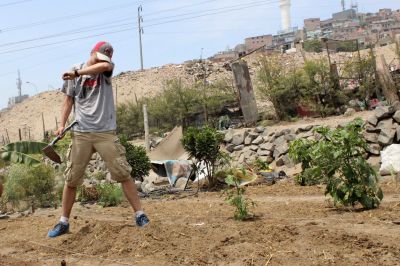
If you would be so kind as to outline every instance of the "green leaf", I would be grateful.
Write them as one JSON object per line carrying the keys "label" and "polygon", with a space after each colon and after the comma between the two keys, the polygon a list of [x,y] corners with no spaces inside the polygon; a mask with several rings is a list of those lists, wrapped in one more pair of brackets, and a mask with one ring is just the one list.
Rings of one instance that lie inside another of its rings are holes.
{"label": "green leaf", "polygon": [[39,154],[41,153],[43,148],[45,148],[48,144],[41,142],[25,141],[22,141],[18,142],[10,143],[2,148],[6,151],[15,151],[20,153],[29,154]]}
{"label": "green leaf", "polygon": [[38,160],[34,158],[29,155],[20,152],[14,151],[3,151],[1,154],[1,158],[6,161],[9,161],[13,163],[19,163],[24,164],[28,166],[35,166],[42,163]]}

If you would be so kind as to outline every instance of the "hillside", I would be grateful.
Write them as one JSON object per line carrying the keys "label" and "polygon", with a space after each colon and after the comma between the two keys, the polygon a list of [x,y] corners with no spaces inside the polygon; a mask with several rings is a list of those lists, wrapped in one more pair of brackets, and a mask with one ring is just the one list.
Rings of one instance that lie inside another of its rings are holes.
{"label": "hillside", "polygon": [[[2,136],[6,137],[6,128],[11,141],[18,140],[18,129],[21,129],[23,139],[27,139],[30,133],[31,139],[41,139],[43,134],[42,113],[44,118],[45,130],[54,130],[56,127],[56,120],[60,121],[60,112],[63,99],[63,94],[57,91],[47,91],[34,96],[30,98],[22,103],[0,113],[0,141],[2,141]],[[171,64],[142,71],[131,71],[118,74],[113,78],[114,88],[117,92],[116,100],[120,103],[131,101],[147,96],[153,96],[162,91],[164,83],[168,80],[173,78],[177,78],[189,83],[193,82],[202,70],[200,64],[189,61],[183,64]],[[206,71],[210,74],[207,80],[211,82],[219,79],[223,79],[233,84],[233,78],[232,73],[223,67],[224,63],[214,63],[207,61],[205,65]],[[302,54],[299,52],[291,54],[282,54],[280,59],[288,65],[292,64],[301,65],[304,61]],[[256,86],[255,74],[257,70],[258,66],[257,62],[262,55],[258,54],[254,54],[245,58],[247,59],[250,69],[250,73],[254,84]],[[393,62],[394,57],[394,47],[382,47],[377,49],[377,55],[383,54],[388,63]],[[332,55],[332,62],[340,63],[352,57],[352,53],[340,53]],[[305,53],[306,58],[311,59],[326,57],[326,53],[314,54],[316,53]],[[258,106],[269,106],[268,103],[259,99]]]}

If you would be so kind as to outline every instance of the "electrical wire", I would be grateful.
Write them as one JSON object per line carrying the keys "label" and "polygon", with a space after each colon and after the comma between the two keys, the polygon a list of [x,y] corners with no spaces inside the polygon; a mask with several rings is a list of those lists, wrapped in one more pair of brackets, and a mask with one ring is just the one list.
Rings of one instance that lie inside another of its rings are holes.
{"label": "electrical wire", "polygon": [[0,7],[4,7],[9,6],[20,4],[27,2],[31,2],[33,0],[22,0],[20,1],[16,1],[3,4],[0,4]]}

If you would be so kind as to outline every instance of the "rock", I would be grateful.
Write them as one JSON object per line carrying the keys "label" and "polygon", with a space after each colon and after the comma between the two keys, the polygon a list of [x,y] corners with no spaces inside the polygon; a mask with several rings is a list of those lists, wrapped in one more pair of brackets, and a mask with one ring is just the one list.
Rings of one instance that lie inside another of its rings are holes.
{"label": "rock", "polygon": [[382,131],[384,129],[390,129],[395,128],[393,122],[394,121],[390,118],[391,119],[386,119],[379,122],[376,128],[381,130]]}
{"label": "rock", "polygon": [[302,132],[307,132],[311,130],[312,128],[313,130],[313,125],[307,125],[309,126],[304,126],[300,127],[296,130],[296,134],[298,134]]}
{"label": "rock", "polygon": [[244,153],[244,157],[246,160],[250,159],[256,155],[256,152],[250,150]]}
{"label": "rock", "polygon": [[381,157],[379,156],[370,156],[367,160],[367,161],[371,166],[375,168],[379,168],[380,166],[381,161]]}
{"label": "rock", "polygon": [[178,179],[175,184],[175,187],[183,190],[184,188],[185,190],[186,183],[187,185],[188,179],[186,178],[182,177]]}
{"label": "rock", "polygon": [[275,139],[274,143],[276,146],[280,145],[287,142],[286,141],[286,140],[284,135],[281,136],[276,139]]}
{"label": "rock", "polygon": [[286,142],[276,146],[274,152],[273,156],[275,157],[273,158],[277,158],[281,156],[282,155],[286,154],[288,152],[289,148],[288,144]]}
{"label": "rock", "polygon": [[141,192],[142,192],[142,182],[138,180],[135,180],[135,184],[138,191]]}
{"label": "rock", "polygon": [[380,155],[381,150],[382,150],[380,145],[378,144],[372,144],[368,145],[367,151],[370,153],[374,155]]}
{"label": "rock", "polygon": [[267,150],[272,151],[274,150],[275,144],[273,143],[266,143],[259,146],[259,148],[263,150]]}
{"label": "rock", "polygon": [[9,217],[11,216],[9,216],[5,214],[0,214],[0,220],[3,220],[11,218]]}
{"label": "rock", "polygon": [[239,134],[234,134],[232,138],[232,144],[239,145],[243,144],[244,142],[244,134],[237,133]]}
{"label": "rock", "polygon": [[400,123],[400,110],[398,112],[397,110],[393,116],[393,118],[396,122]]}
{"label": "rock", "polygon": [[384,147],[392,144],[394,139],[395,133],[396,135],[396,130],[389,128],[391,129],[386,129],[382,130],[378,138],[378,143],[382,146]]}
{"label": "rock", "polygon": [[282,157],[284,164],[285,165],[290,168],[294,167],[295,165],[295,164],[291,159],[287,153],[286,155],[285,155]]}
{"label": "rock", "polygon": [[363,134],[364,139],[368,142],[373,143],[378,143],[378,140],[379,134],[375,133],[371,133],[365,132]]}
{"label": "rock", "polygon": [[255,140],[252,141],[252,144],[257,145],[261,144],[261,142],[262,144],[264,140],[262,136],[258,136]]}
{"label": "rock", "polygon": [[243,153],[239,156],[238,163],[242,164],[243,162],[244,164],[245,157]]}
{"label": "rock", "polygon": [[398,128],[397,126],[396,133],[396,138],[397,142],[400,142],[400,125]]}
{"label": "rock", "polygon": [[258,127],[256,127],[255,130],[256,133],[263,133],[265,129],[264,127],[260,126]]}
{"label": "rock", "polygon": [[284,136],[285,140],[290,142],[291,141],[295,140],[296,139],[296,135],[294,134],[288,134]]}
{"label": "rock", "polygon": [[365,128],[366,132],[375,133],[379,133],[380,131],[381,130],[369,124],[366,124],[364,127],[364,130]]}
{"label": "rock", "polygon": [[245,145],[238,145],[233,148],[234,151],[238,151],[243,150],[244,146]]}
{"label": "rock", "polygon": [[375,109],[375,114],[378,120],[379,121],[386,118],[389,118],[394,112],[395,111],[393,107],[385,106],[380,106]]}
{"label": "rock", "polygon": [[353,116],[356,112],[356,110],[352,108],[348,108],[344,114],[344,116],[348,117]]}
{"label": "rock", "polygon": [[228,129],[227,133],[225,135],[224,142],[228,143],[232,142],[234,133],[234,130],[232,129]]}
{"label": "rock", "polygon": [[281,157],[277,159],[276,162],[275,161],[277,167],[280,167],[284,165],[284,161],[283,157]]}
{"label": "rock", "polygon": [[376,126],[378,122],[378,119],[376,115],[374,114],[370,116],[367,120],[367,122],[374,126]]}
{"label": "rock", "polygon": [[233,152],[235,147],[237,147],[235,145],[230,143],[231,144],[226,145],[226,150],[231,153]]}
{"label": "rock", "polygon": [[247,136],[244,141],[245,146],[246,145],[250,145],[252,143],[253,139],[249,136]]}
{"label": "rock", "polygon": [[392,105],[393,108],[395,112],[400,110],[400,102],[399,101],[395,101]]}
{"label": "rock", "polygon": [[250,145],[250,150],[255,151],[257,151],[259,148],[260,147],[256,145],[252,145],[251,147]]}
{"label": "rock", "polygon": [[274,160],[274,158],[270,156],[259,156],[258,159],[269,164],[273,162]]}
{"label": "rock", "polygon": [[297,135],[296,138],[297,139],[307,138],[311,136],[313,136],[313,132],[311,131],[306,131],[308,132],[303,132]]}
{"label": "rock", "polygon": [[268,150],[265,150],[259,149],[257,153],[259,156],[270,156],[272,155],[272,151]]}

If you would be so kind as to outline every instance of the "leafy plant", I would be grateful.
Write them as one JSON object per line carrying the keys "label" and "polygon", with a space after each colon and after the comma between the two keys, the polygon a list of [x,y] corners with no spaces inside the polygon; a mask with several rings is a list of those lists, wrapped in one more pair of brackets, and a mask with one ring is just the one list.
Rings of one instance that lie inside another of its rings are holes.
{"label": "leafy plant", "polygon": [[362,126],[364,122],[360,119],[356,120],[342,128],[332,130],[326,127],[321,127],[315,130],[322,136],[321,140],[314,142],[308,140],[293,142],[291,145],[291,150],[290,154],[293,159],[302,162],[303,168],[302,174],[304,178],[310,178],[316,180],[325,179],[327,184],[325,194],[330,194],[334,200],[335,205],[340,204],[347,206],[353,206],[358,202],[366,209],[370,209],[378,207],[383,197],[382,191],[378,185],[377,175],[375,171],[363,157],[367,148],[367,144],[361,133]]}
{"label": "leafy plant", "polygon": [[252,162],[252,165],[255,171],[258,172],[264,170],[270,170],[270,168],[269,164],[265,161],[262,160],[258,158],[256,159]]}
{"label": "leafy plant", "polygon": [[95,186],[86,186],[82,185],[78,187],[77,192],[77,201],[84,203],[90,202],[94,202],[98,201],[100,197],[100,193],[97,187]]}
{"label": "leafy plant", "polygon": [[98,204],[104,207],[116,206],[120,204],[122,202],[123,194],[122,189],[119,185],[115,184],[107,183],[105,184],[100,184],[96,186],[97,190],[99,193],[99,199]]}
{"label": "leafy plant", "polygon": [[41,160],[37,156],[33,156],[33,154],[41,154],[43,148],[47,146],[47,144],[42,142],[26,141],[22,141],[18,142],[10,143],[0,148],[0,156],[2,160],[7,161],[13,163],[19,163],[24,164],[30,166],[35,166],[41,163]]}
{"label": "leafy plant", "polygon": [[126,151],[126,157],[128,162],[132,168],[131,175],[132,177],[140,180],[143,181],[143,178],[148,175],[151,168],[151,163],[149,158],[147,155],[145,148],[141,146],[136,146],[131,144],[127,141],[127,137],[124,135],[120,135],[120,138],[121,144],[125,147]]}
{"label": "leafy plant", "polygon": [[308,40],[304,41],[303,46],[304,50],[307,52],[312,52],[321,53],[322,51],[322,44],[320,40],[316,39],[314,41],[314,39],[312,40]]}
{"label": "leafy plant", "polygon": [[220,150],[220,146],[223,140],[223,134],[219,132],[215,129],[206,126],[200,129],[191,127],[187,129],[181,141],[183,145],[185,150],[189,153],[190,157],[194,158],[199,162],[204,162],[207,173],[208,173],[207,178],[211,188],[216,184],[217,180],[214,175],[216,163],[221,156]]}
{"label": "leafy plant", "polygon": [[[235,187],[232,189],[228,189],[224,191],[225,198],[227,203],[236,208],[234,215],[234,218],[242,221],[251,218],[253,215],[249,213],[249,207],[255,205],[255,203],[249,199],[244,196],[245,191],[245,187],[239,187],[240,181],[238,177],[234,175],[228,175],[225,180],[227,184]],[[246,175],[246,171],[243,167],[243,175]]]}

